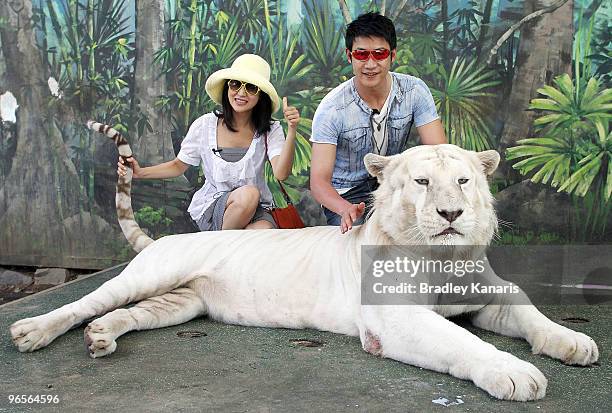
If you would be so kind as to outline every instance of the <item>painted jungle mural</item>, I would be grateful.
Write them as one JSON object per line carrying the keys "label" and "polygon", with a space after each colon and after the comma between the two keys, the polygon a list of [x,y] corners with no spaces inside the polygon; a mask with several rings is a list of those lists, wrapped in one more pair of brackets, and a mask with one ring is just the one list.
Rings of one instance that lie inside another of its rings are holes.
{"label": "painted jungle mural", "polygon": [[[611,243],[612,239],[612,136],[609,123],[612,111],[611,70],[611,3],[600,0],[240,0],[2,0],[0,8],[0,264],[58,266],[80,268],[103,268],[126,260],[131,252],[117,225],[114,201],[117,156],[115,146],[85,128],[88,118],[111,124],[128,138],[141,165],[150,165],[174,158],[191,122],[216,107],[203,90],[208,74],[228,66],[242,53],[258,53],[272,65],[272,83],[301,113],[293,173],[285,185],[308,225],[323,223],[308,190],[311,120],[318,104],[328,91],[353,75],[344,55],[344,25],[363,12],[376,10],[395,21],[398,37],[397,58],[392,70],[421,77],[430,88],[450,142],[471,150],[498,149],[505,160],[490,183],[496,196],[501,226],[497,244]],[[154,236],[195,230],[185,213],[191,194],[202,185],[202,172],[193,167],[180,179],[136,182],[133,197],[137,220]],[[269,170],[268,182],[278,204],[285,203]]]}

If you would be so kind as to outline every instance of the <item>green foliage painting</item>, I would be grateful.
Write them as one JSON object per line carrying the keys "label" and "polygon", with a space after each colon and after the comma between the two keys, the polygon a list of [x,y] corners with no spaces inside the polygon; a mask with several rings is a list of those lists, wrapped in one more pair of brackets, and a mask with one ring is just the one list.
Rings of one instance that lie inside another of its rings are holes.
{"label": "green foliage painting", "polygon": [[[609,24],[612,13],[610,2],[594,0],[555,1],[549,8],[534,0],[407,0],[168,0],[144,3],[133,0],[24,0],[0,3],[2,40],[13,32],[33,31],[30,51],[22,42],[0,42],[0,93],[18,117],[3,112],[0,127],[0,194],[21,186],[19,170],[45,159],[52,183],[44,187],[31,183],[24,191],[53,201],[37,213],[63,220],[79,215],[77,222],[86,223],[84,216],[113,226],[116,218],[112,197],[117,150],[84,128],[84,121],[92,118],[112,125],[134,143],[135,155],[143,165],[170,159],[178,151],[192,121],[216,108],[203,88],[210,73],[229,66],[240,53],[257,53],[270,63],[272,81],[280,95],[300,110],[302,120],[298,129],[294,166],[285,186],[293,203],[308,195],[312,122],[317,106],[329,91],[354,76],[345,52],[344,35],[347,22],[367,11],[378,11],[395,21],[398,43],[392,70],[421,78],[429,86],[449,142],[471,150],[498,149],[503,156],[502,166],[493,178],[497,196],[528,179],[547,190],[564,192],[577,210],[571,234],[561,234],[570,241],[612,241],[612,137],[609,124],[612,111],[611,75],[612,61]],[[185,218],[189,195],[203,183],[202,171],[192,167],[180,183],[140,182],[135,186],[134,207],[144,221],[163,215],[163,221],[149,224],[160,234],[193,229]],[[24,108],[32,106],[40,116],[43,142],[35,155],[20,144],[19,127]],[[265,174],[277,205],[286,204],[268,166]],[[26,62],[38,62],[25,79],[13,80]],[[6,56],[23,56],[14,70]],[[407,146],[419,144],[415,127]],[[546,233],[561,233],[563,228],[547,228]],[[273,115],[288,130],[280,112]],[[30,84],[26,93],[14,84]],[[521,233],[511,239],[532,239]],[[19,95],[19,101],[11,104],[13,95]],[[48,229],[62,234],[59,226]],[[73,246],[66,245],[66,257]]]}
{"label": "green foliage painting", "polygon": [[519,145],[508,149],[508,159],[523,159],[513,165],[523,175],[529,176],[532,181],[546,184],[572,195],[578,211],[585,205],[587,213],[578,219],[579,225],[576,231],[581,239],[604,236],[612,204],[612,133],[609,128],[612,115],[612,89],[604,87],[602,76],[593,75],[593,67],[590,41],[594,20],[590,24],[583,26],[576,35],[577,41],[574,48],[574,78],[566,73],[555,78],[552,85],[546,85],[537,90],[543,97],[531,100],[529,108],[542,114],[534,120],[535,130],[539,136],[518,141]]}

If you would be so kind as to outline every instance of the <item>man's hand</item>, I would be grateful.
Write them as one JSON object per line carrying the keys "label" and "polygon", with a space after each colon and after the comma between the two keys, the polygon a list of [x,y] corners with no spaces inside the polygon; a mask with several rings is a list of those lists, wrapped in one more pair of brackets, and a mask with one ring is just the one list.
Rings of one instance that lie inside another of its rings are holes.
{"label": "man's hand", "polygon": [[288,102],[287,97],[283,97],[283,109],[284,117],[288,124],[289,128],[296,129],[300,120],[300,115],[298,109],[293,106],[288,106]]}
{"label": "man's hand", "polygon": [[340,224],[341,233],[344,233],[351,229],[354,222],[360,218],[364,214],[365,208],[365,203],[361,202],[360,204],[351,204],[348,208],[340,212],[341,220],[341,226]]}
{"label": "man's hand", "polygon": [[[313,143],[312,148],[312,154],[310,182],[310,186],[311,192],[316,201],[340,217],[339,223],[341,232],[344,233],[351,229],[354,222],[364,214],[365,210],[365,203],[353,204],[341,197],[331,184],[332,174],[334,167],[336,156],[336,146],[331,144]],[[333,223],[337,222],[334,218]]]}

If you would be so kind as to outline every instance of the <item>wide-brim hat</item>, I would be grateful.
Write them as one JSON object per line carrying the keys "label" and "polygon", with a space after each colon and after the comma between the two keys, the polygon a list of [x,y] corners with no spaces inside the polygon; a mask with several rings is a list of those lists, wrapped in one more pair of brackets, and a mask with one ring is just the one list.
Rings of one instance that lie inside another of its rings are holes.
{"label": "wide-brim hat", "polygon": [[215,72],[209,76],[206,82],[205,87],[206,92],[215,103],[221,104],[224,85],[228,80],[232,79],[254,84],[260,88],[260,92],[264,92],[270,97],[272,104],[272,113],[276,112],[280,106],[280,99],[275,89],[269,80],[271,71],[269,65],[264,59],[257,55],[251,54],[243,54],[234,61],[230,68],[222,69]]}

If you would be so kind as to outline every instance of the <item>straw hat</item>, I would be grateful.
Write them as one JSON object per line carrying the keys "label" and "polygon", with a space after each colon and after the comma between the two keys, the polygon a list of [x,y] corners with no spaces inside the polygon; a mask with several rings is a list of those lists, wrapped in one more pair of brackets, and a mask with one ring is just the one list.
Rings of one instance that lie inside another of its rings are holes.
{"label": "straw hat", "polygon": [[272,102],[272,113],[276,112],[280,106],[280,99],[275,89],[269,80],[271,71],[269,65],[264,59],[257,55],[251,54],[243,54],[236,59],[230,68],[222,69],[215,72],[208,77],[204,88],[212,100],[218,104],[221,104],[224,85],[228,80],[232,79],[250,83],[257,85],[260,89],[260,91],[266,93],[270,98]]}

